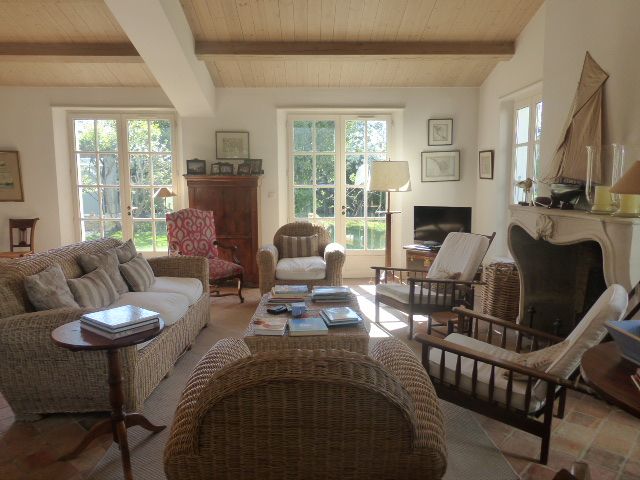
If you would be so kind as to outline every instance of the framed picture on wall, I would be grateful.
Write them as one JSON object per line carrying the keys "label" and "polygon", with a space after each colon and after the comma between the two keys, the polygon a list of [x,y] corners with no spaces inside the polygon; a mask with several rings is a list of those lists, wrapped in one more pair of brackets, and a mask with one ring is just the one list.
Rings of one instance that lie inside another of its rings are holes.
{"label": "framed picture on wall", "polygon": [[492,150],[479,151],[479,179],[493,179],[494,175],[494,151]]}
{"label": "framed picture on wall", "polygon": [[240,132],[218,131],[216,133],[216,159],[250,159],[249,144],[249,132]]}
{"label": "framed picture on wall", "polygon": [[428,119],[428,145],[433,146],[452,145],[453,133],[452,135],[453,123],[453,119]]}
{"label": "framed picture on wall", "polygon": [[0,151],[0,201],[5,202],[23,202],[24,200],[19,158],[18,151]]}
{"label": "framed picture on wall", "polygon": [[421,178],[422,182],[456,181],[460,180],[460,151],[432,151],[430,152],[422,152],[422,161]]}

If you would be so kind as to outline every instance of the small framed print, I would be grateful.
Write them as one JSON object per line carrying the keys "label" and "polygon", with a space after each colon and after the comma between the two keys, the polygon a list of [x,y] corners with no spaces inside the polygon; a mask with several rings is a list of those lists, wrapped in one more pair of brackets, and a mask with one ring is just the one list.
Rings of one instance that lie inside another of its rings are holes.
{"label": "small framed print", "polygon": [[452,131],[453,127],[453,119],[428,119],[428,146],[435,146],[452,145],[453,133]]}
{"label": "small framed print", "polygon": [[250,159],[249,144],[249,132],[239,132],[217,131],[216,134],[216,159]]}
{"label": "small framed print", "polygon": [[210,175],[214,176],[216,175],[220,175],[220,164],[218,163],[212,163],[210,167]]}
{"label": "small framed print", "polygon": [[18,151],[0,151],[0,202],[23,202],[24,199]]}
{"label": "small framed print", "polygon": [[220,175],[222,175],[229,176],[234,175],[234,165],[231,163],[227,163],[221,162],[220,164],[219,162]]}
{"label": "small framed print", "polygon": [[251,164],[249,163],[242,163],[244,164],[239,164],[237,168],[237,175],[251,175],[252,171]]}
{"label": "small framed print", "polygon": [[431,152],[422,152],[422,161],[421,178],[422,182],[455,181],[460,181],[460,151],[433,151]]}
{"label": "small framed print", "polygon": [[494,175],[494,151],[492,150],[479,151],[479,179],[493,179]]}
{"label": "small framed print", "polygon": [[187,160],[187,175],[206,175],[206,161],[198,159]]}
{"label": "small framed print", "polygon": [[263,173],[262,168],[262,159],[250,159],[249,162],[251,166],[251,175],[259,175]]}

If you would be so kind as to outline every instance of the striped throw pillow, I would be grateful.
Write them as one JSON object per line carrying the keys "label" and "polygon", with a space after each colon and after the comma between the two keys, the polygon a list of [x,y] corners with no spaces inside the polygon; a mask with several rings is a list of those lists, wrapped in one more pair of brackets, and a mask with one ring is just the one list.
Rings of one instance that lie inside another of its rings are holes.
{"label": "striped throw pillow", "polygon": [[99,268],[79,278],[67,280],[67,284],[79,306],[85,308],[103,308],[115,302],[120,297],[113,283],[106,272]]}
{"label": "striped throw pillow", "polygon": [[302,257],[319,256],[318,239],[318,234],[313,234],[315,235],[302,237],[284,236],[282,238],[282,250],[281,258],[293,258]]}
{"label": "striped throw pillow", "polygon": [[133,259],[120,265],[120,270],[124,278],[129,285],[132,291],[137,292],[143,292],[148,290],[155,278],[151,267],[146,259],[140,253]]}
{"label": "striped throw pillow", "polygon": [[121,294],[128,292],[128,287],[121,274],[119,268],[120,263],[115,249],[111,249],[102,254],[80,254],[77,259],[78,262],[85,273],[89,273],[99,268],[103,269],[108,274],[114,285],[118,293]]}
{"label": "striped throw pillow", "polygon": [[136,248],[132,240],[130,239],[123,244],[117,247],[115,247],[115,251],[119,261],[122,264],[127,262],[135,258],[137,254]]}

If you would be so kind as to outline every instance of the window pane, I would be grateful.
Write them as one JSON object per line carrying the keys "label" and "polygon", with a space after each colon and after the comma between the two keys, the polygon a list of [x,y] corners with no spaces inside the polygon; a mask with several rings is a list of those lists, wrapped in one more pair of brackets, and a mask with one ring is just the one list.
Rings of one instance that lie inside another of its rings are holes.
{"label": "window pane", "polygon": [[131,202],[132,216],[135,218],[151,218],[151,208],[152,188],[131,188]]}
{"label": "window pane", "polygon": [[96,240],[102,238],[100,227],[100,221],[83,221],[81,226],[82,228],[82,241],[89,240]]}
{"label": "window pane", "polygon": [[335,155],[316,155],[316,183],[322,185],[331,185],[335,183]]}
{"label": "window pane", "polygon": [[98,189],[94,187],[90,188],[80,188],[79,191],[80,206],[81,218],[99,218],[99,204]]}
{"label": "window pane", "polygon": [[528,142],[529,126],[529,106],[517,110],[516,115],[516,144],[520,144]]}
{"label": "window pane", "polygon": [[347,188],[346,193],[346,217],[364,217],[364,188]]}
{"label": "window pane", "polygon": [[150,159],[148,154],[132,154],[130,157],[130,180],[133,185],[151,185]]}
{"label": "window pane", "polygon": [[299,185],[313,185],[313,163],[311,155],[296,155],[294,158],[294,184]]}
{"label": "window pane", "polygon": [[313,211],[313,190],[310,188],[294,188],[294,202],[295,218],[309,218]]}
{"label": "window pane", "polygon": [[383,217],[386,210],[386,199],[387,197],[385,192],[367,192],[367,216],[372,217]]}
{"label": "window pane", "polygon": [[156,250],[160,251],[164,250],[168,250],[168,246],[167,229],[166,221],[156,221],[155,225],[156,227]]}
{"label": "window pane", "polygon": [[335,188],[318,188],[316,191],[316,213],[317,217],[330,218],[334,217],[335,207]]}
{"label": "window pane", "polygon": [[314,221],[315,224],[322,226],[328,231],[331,241],[335,241],[335,221],[333,220],[322,220],[318,219],[320,220]]}
{"label": "window pane", "polygon": [[360,152],[364,151],[365,143],[365,121],[361,120],[350,120],[346,122],[345,140],[347,152]]}
{"label": "window pane", "polygon": [[541,166],[540,149],[540,145],[541,144],[537,143],[534,146],[534,176],[536,179],[540,177],[541,173]]}
{"label": "window pane", "polygon": [[117,126],[115,118],[110,120],[97,120],[97,128],[98,150],[105,152],[116,152],[118,149]]}
{"label": "window pane", "polygon": [[153,167],[153,185],[162,185],[171,186],[173,182],[172,169],[173,168],[171,155],[152,155]]}
{"label": "window pane", "polygon": [[346,223],[346,248],[352,250],[360,250],[364,249],[364,220],[348,220]]}
{"label": "window pane", "polygon": [[104,218],[121,218],[120,196],[120,192],[119,188],[102,188],[102,212]]}
{"label": "window pane", "polygon": [[104,221],[104,237],[117,238],[115,239],[123,240],[122,227],[122,223],[115,221]]}
{"label": "window pane", "polygon": [[168,152],[172,151],[171,138],[171,124],[169,120],[152,120],[150,123],[150,141],[151,151],[156,152]]}
{"label": "window pane", "polygon": [[293,121],[294,151],[312,151],[312,126],[313,122],[309,121]]}
{"label": "window pane", "polygon": [[543,106],[542,102],[538,102],[536,105],[536,111],[535,136],[535,140],[539,140],[541,135],[541,130],[542,126],[541,123],[542,121],[541,117],[542,113],[542,106]]}
{"label": "window pane", "polygon": [[346,155],[346,183],[349,185],[364,185],[365,181],[364,155]]}
{"label": "window pane", "polygon": [[527,178],[527,162],[528,148],[525,144],[525,146],[516,147],[515,171],[514,174],[514,179],[517,181],[523,180]]}
{"label": "window pane", "polygon": [[165,218],[166,213],[173,212],[174,198],[176,197],[170,197],[164,198],[157,196],[154,197],[155,217],[158,218]]}
{"label": "window pane", "polygon": [[134,222],[134,229],[133,240],[137,250],[140,251],[149,251],[153,250],[152,231],[152,222]]}
{"label": "window pane", "polygon": [[386,146],[387,142],[387,122],[376,120],[367,122],[367,151],[376,152],[383,152],[387,150]]}
{"label": "window pane", "polygon": [[318,121],[316,124],[316,151],[321,152],[335,152],[335,121]]}
{"label": "window pane", "polygon": [[97,169],[96,156],[89,154],[77,154],[76,156],[78,180],[78,183],[82,185],[93,185],[97,184]]}
{"label": "window pane", "polygon": [[385,220],[367,220],[367,249],[385,249],[386,243],[386,225]]}
{"label": "window pane", "polygon": [[130,152],[145,152],[149,151],[149,128],[148,121],[144,120],[128,120],[128,147]]}
{"label": "window pane", "polygon": [[96,151],[96,146],[94,120],[74,120],[75,140],[75,151]]}
{"label": "window pane", "polygon": [[104,185],[119,185],[119,163],[117,154],[100,154],[99,158],[100,160],[100,182]]}

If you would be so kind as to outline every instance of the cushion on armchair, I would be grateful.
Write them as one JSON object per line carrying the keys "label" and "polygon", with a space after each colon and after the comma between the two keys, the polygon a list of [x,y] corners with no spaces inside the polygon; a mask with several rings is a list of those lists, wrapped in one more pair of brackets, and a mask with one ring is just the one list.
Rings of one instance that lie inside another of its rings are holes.
{"label": "cushion on armchair", "polygon": [[318,235],[316,234],[309,236],[282,236],[282,251],[280,252],[280,258],[314,257],[319,256]]}
{"label": "cushion on armchair", "polygon": [[326,264],[323,258],[318,256],[308,256],[310,257],[286,258],[279,260],[276,266],[276,279],[281,280],[317,280],[326,278]]}

